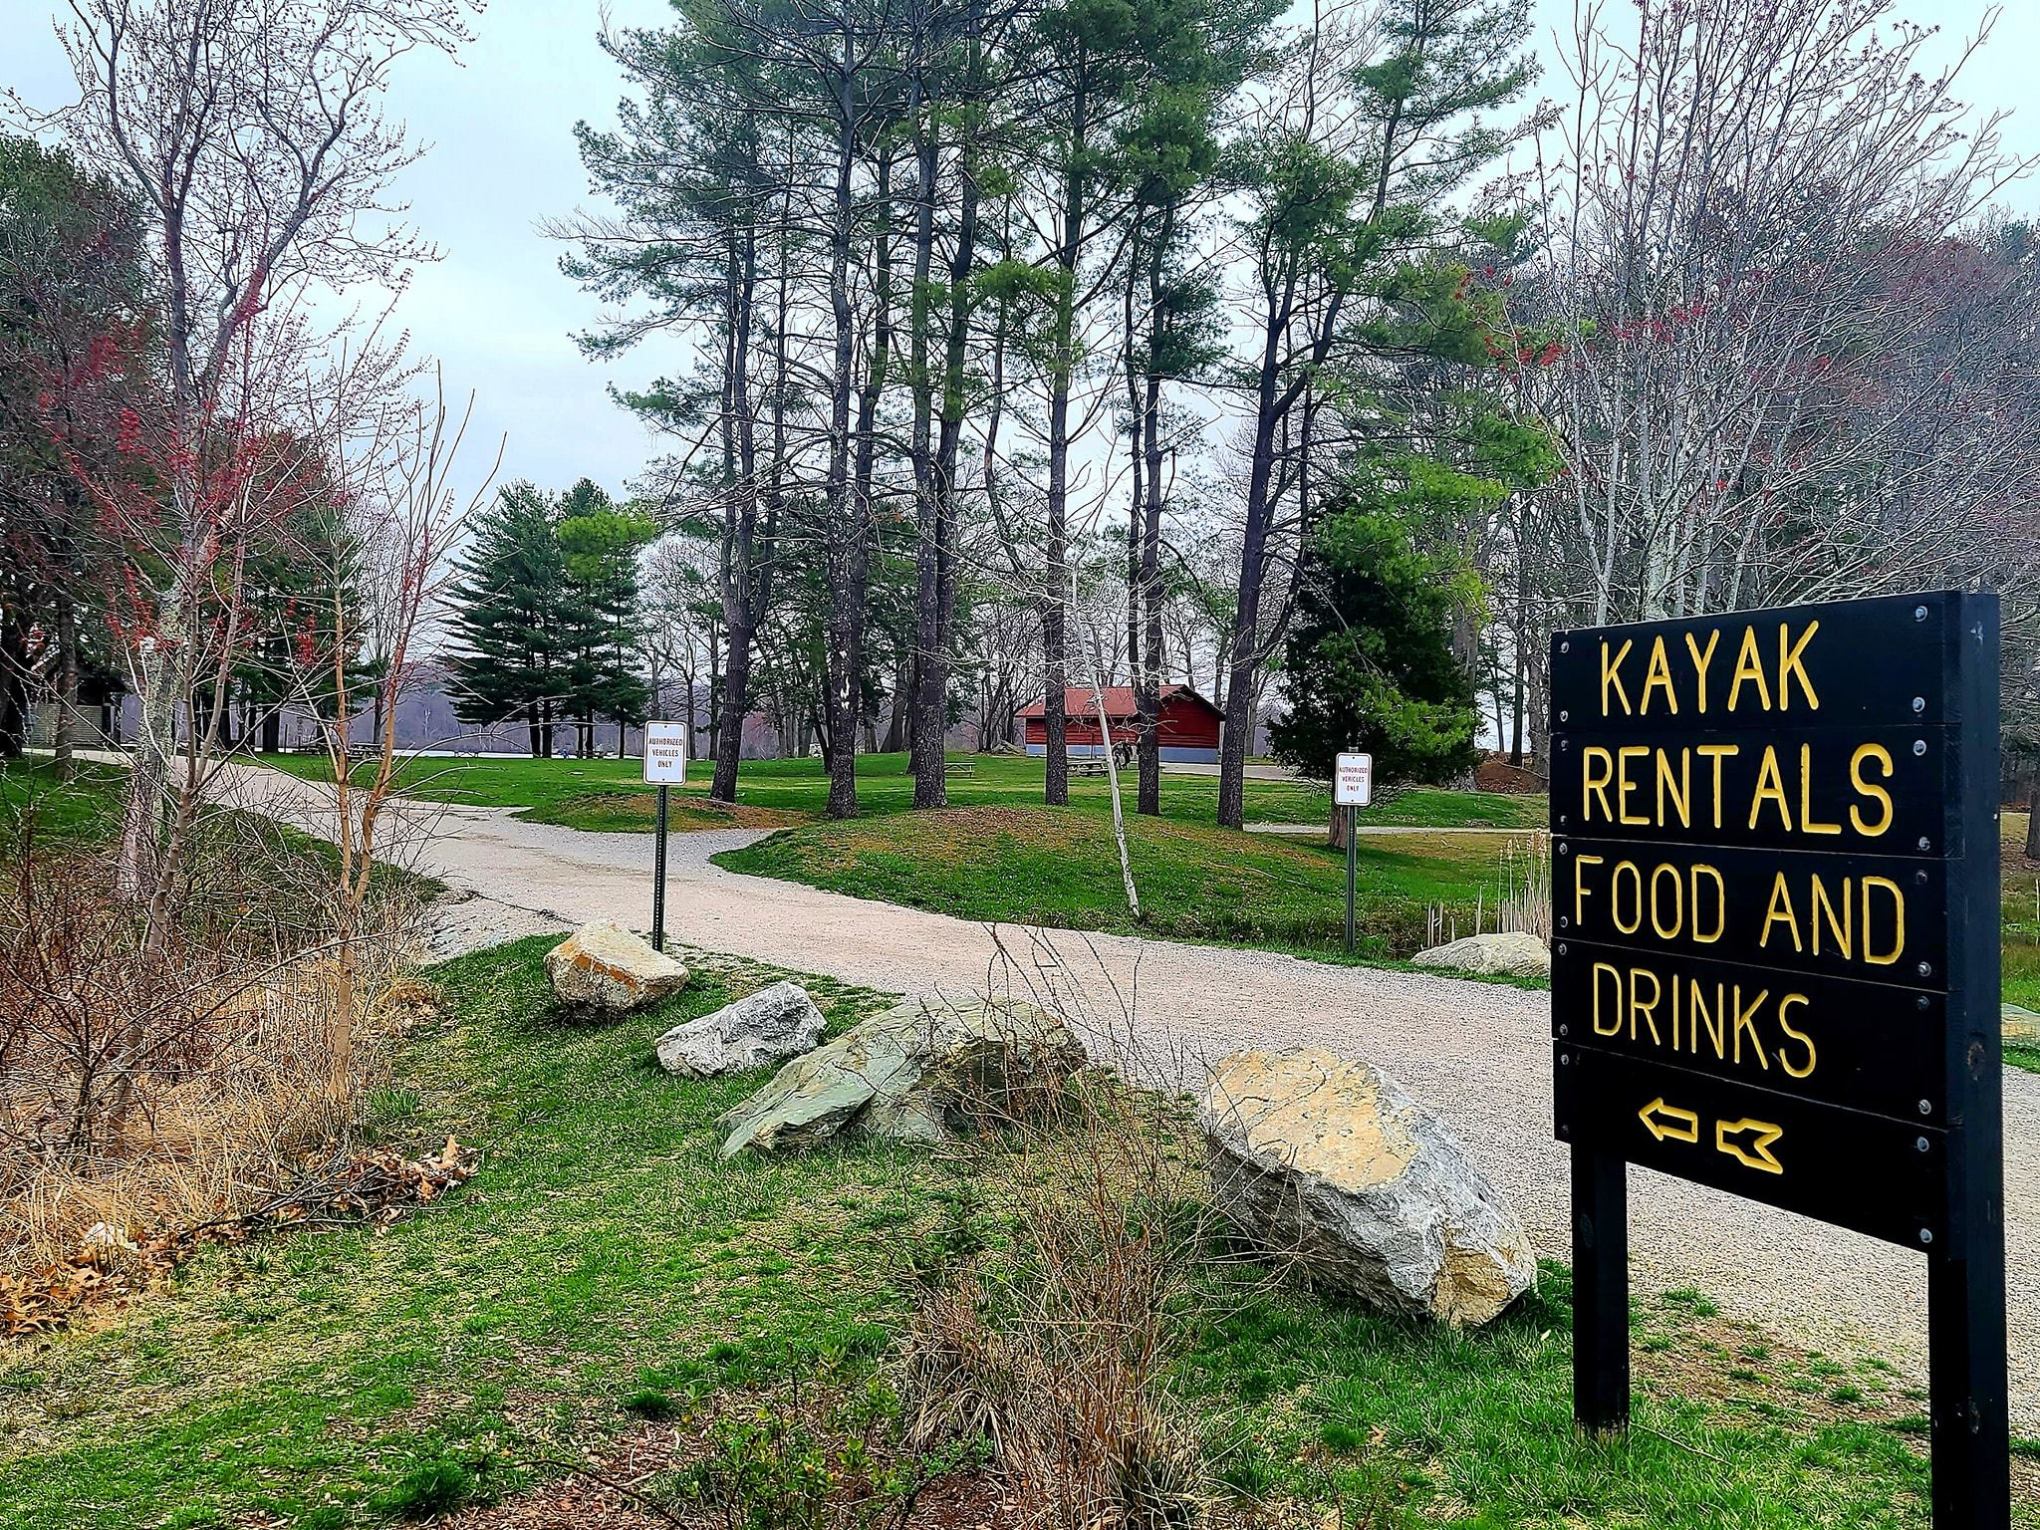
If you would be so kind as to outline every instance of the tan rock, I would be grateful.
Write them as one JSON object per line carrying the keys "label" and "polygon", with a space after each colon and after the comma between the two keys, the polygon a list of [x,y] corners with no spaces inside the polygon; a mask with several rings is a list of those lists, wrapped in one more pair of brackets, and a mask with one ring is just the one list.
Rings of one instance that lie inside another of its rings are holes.
{"label": "tan rock", "polygon": [[617,1018],[681,991],[690,977],[685,967],[672,957],[653,949],[646,940],[608,921],[598,921],[586,925],[546,954],[545,967],[555,998],[563,1008],[588,1018]]}
{"label": "tan rock", "polygon": [[1443,1122],[1379,1069],[1320,1050],[1236,1053],[1212,1071],[1200,1108],[1217,1206],[1247,1238],[1272,1254],[1292,1259],[1309,1282],[1392,1310],[1468,1327],[1488,1322],[1535,1282],[1535,1257],[1520,1219],[1475,1167]]}

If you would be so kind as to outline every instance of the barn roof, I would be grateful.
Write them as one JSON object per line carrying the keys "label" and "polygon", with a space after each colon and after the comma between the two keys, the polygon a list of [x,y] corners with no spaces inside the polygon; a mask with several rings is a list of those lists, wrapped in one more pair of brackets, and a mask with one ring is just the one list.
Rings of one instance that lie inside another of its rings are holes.
{"label": "barn roof", "polygon": [[[1131,718],[1137,715],[1137,705],[1133,688],[1129,686],[1108,686],[1103,688],[1104,708],[1109,719]],[[1065,688],[1065,713],[1071,716],[1091,716],[1095,711],[1093,687],[1074,686]],[[1158,700],[1165,701],[1171,698],[1186,699],[1216,715],[1216,707],[1189,686],[1164,684],[1158,687]],[[1023,719],[1045,716],[1045,696],[1020,709],[1016,716]]]}

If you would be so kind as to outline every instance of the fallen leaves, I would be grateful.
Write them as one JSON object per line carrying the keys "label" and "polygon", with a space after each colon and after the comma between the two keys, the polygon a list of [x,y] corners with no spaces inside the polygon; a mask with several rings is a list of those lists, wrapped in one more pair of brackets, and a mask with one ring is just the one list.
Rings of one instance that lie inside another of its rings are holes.
{"label": "fallen leaves", "polygon": [[480,1165],[480,1152],[449,1136],[440,1151],[409,1159],[390,1148],[353,1152],[308,1165],[294,1182],[248,1213],[158,1230],[138,1238],[96,1226],[85,1245],[63,1260],[23,1276],[0,1275],[0,1334],[14,1338],[55,1331],[66,1326],[83,1310],[130,1298],[169,1274],[205,1245],[237,1245],[266,1232],[294,1226],[334,1226],[365,1222],[386,1229],[415,1207],[427,1205],[474,1176]]}

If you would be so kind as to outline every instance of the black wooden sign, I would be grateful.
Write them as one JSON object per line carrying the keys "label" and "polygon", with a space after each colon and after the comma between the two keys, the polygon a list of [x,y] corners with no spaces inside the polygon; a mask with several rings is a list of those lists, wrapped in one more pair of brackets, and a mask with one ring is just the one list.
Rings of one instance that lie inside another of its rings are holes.
{"label": "black wooden sign", "polygon": [[1947,998],[1943,992],[1857,980],[1767,971],[1750,965],[1594,945],[1568,937],[1553,959],[1553,1039],[1711,1075],[1726,1082],[1938,1128],[1946,1123],[1948,1103],[1943,1091]]}
{"label": "black wooden sign", "polygon": [[1551,653],[1555,1130],[1573,1155],[1576,1414],[1592,1429],[1627,1423],[1627,1163],[1637,1163],[1918,1250],[1928,1258],[1936,1529],[2009,1524],[1999,1071],[1998,620],[1995,596],[1948,592],[1555,633]]}

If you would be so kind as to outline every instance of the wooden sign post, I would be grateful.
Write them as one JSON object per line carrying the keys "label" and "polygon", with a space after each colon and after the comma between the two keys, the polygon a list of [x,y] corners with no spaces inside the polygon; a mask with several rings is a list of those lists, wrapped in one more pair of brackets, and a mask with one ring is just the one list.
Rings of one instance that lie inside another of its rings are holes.
{"label": "wooden sign post", "polygon": [[1553,1019],[1556,1135],[1572,1149],[1576,1419],[1594,1431],[1626,1426],[1629,1398],[1626,1165],[1636,1163],[1893,1242],[1927,1258],[1935,1530],[2003,1530],[2009,1519],[2000,1057],[1997,598],[1950,591],[1557,633],[1552,640],[1550,761],[1554,920]]}

